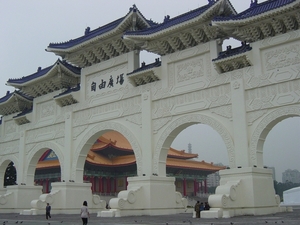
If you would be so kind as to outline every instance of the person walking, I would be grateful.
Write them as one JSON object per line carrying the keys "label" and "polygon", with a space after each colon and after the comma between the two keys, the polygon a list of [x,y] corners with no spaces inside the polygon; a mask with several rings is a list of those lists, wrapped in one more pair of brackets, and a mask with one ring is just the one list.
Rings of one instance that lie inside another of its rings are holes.
{"label": "person walking", "polygon": [[83,224],[83,225],[87,225],[88,221],[88,219],[90,216],[87,204],[87,201],[85,201],[84,200],[83,205],[81,208],[81,217]]}
{"label": "person walking", "polygon": [[48,221],[48,218],[51,218],[51,213],[50,215],[51,209],[51,205],[50,207],[49,203],[47,203],[46,208],[46,218]]}

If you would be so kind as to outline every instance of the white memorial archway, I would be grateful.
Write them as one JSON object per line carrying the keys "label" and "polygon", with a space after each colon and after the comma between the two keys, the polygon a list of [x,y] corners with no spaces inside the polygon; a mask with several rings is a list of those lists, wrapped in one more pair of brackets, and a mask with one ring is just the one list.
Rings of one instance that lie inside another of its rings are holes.
{"label": "white memorial archway", "polygon": [[[91,31],[87,27],[84,36],[61,43],[50,43],[46,50],[62,57],[51,66],[37,71],[30,76],[8,80],[7,84],[15,87],[16,91],[0,99],[0,112],[3,116],[0,133],[1,165],[5,165],[11,159],[17,163],[18,183],[27,185],[15,185],[7,189],[5,194],[1,195],[0,212],[22,212],[28,214],[38,214],[44,212],[44,206],[48,200],[58,210],[53,213],[77,213],[78,206],[86,199],[92,212],[97,212],[99,216],[155,215],[178,213],[186,211],[187,201],[175,190],[174,177],[166,177],[166,153],[177,134],[184,128],[192,124],[201,123],[211,126],[222,138],[227,149],[230,168],[220,171],[221,180],[215,194],[209,197],[210,210],[201,212],[201,217],[213,218],[276,213],[279,209],[279,199],[274,190],[271,170],[263,167],[263,142],[270,129],[282,119],[300,115],[299,79],[300,51],[299,11],[300,1],[267,1],[260,4],[254,1],[246,13],[236,13],[229,0],[211,1],[206,5],[174,18],[167,17],[159,25],[145,18],[135,5],[129,9],[128,14],[115,22]],[[100,135],[109,130],[118,131],[127,139],[133,148],[137,164],[137,176],[128,178],[127,190],[121,192],[109,202],[110,210],[105,210],[105,202],[91,192],[91,184],[82,182],[84,164],[89,148]],[[62,182],[53,183],[51,194],[41,195],[41,187],[33,185],[34,168],[41,153],[46,148],[54,149],[61,164]],[[152,64],[139,63],[139,54],[142,49],[160,55]],[[222,49],[222,42],[231,37],[241,41],[241,47]]]}

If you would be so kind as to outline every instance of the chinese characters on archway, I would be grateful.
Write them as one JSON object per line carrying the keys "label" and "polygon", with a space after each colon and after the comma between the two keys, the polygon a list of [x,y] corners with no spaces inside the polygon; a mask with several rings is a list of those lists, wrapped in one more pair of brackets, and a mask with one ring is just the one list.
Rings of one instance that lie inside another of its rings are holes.
{"label": "chinese characters on archway", "polygon": [[91,91],[96,91],[97,89],[102,90],[100,89],[111,88],[115,86],[113,85],[122,85],[124,82],[124,74],[121,74],[117,76],[116,80],[114,80],[113,76],[112,78],[112,74],[110,77],[108,81],[101,79],[101,80],[100,84],[97,84],[97,83],[93,81],[91,84]]}

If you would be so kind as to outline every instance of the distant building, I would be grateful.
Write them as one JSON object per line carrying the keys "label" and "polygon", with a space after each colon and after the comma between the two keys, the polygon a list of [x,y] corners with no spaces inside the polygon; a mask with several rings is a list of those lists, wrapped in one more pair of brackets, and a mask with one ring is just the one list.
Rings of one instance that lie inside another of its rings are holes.
{"label": "distant building", "polygon": [[272,176],[273,180],[277,180],[276,179],[275,167],[269,167],[267,168],[272,169],[273,175]]}
{"label": "distant building", "polygon": [[[209,174],[207,177],[207,187],[215,187],[219,186],[220,182],[220,177],[219,172],[214,172],[216,173]],[[214,164],[220,166],[225,166],[221,163],[217,163],[219,164]]]}
{"label": "distant building", "polygon": [[285,183],[289,182],[296,183],[300,183],[300,172],[298,170],[294,169],[295,170],[287,169],[286,171],[282,173],[282,182]]}

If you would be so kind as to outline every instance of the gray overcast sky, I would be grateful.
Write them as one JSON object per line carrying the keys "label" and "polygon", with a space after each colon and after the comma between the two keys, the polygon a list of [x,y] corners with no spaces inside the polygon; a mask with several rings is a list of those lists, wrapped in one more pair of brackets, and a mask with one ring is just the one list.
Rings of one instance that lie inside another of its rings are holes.
{"label": "gray overcast sky", "polygon": [[[44,68],[53,64],[59,58],[52,53],[44,52],[50,42],[62,42],[82,36],[86,27],[89,26],[92,30],[111,22],[127,14],[130,7],[135,4],[145,17],[156,22],[162,22],[165,15],[169,15],[173,17],[188,11],[207,4],[208,0],[115,0],[111,1],[103,0],[53,0],[49,1],[33,0],[24,1],[14,0],[0,0],[1,5],[0,10],[0,63],[1,67],[0,90],[0,97],[4,96],[7,90],[13,91],[14,88],[4,85],[9,78],[18,78],[32,74],[40,67]],[[265,145],[265,165],[276,166],[277,180],[281,182],[281,173],[288,168],[300,170],[299,166],[300,146],[299,136],[300,132],[300,118],[285,120],[276,126],[270,133],[267,138]],[[188,143],[191,143],[194,152],[199,154],[199,160],[228,163],[225,146],[219,135],[209,127],[204,125],[197,125],[189,128],[182,132],[173,143],[172,147],[180,149],[187,149]],[[249,7],[251,0],[230,0],[237,12],[241,12]],[[149,61],[145,60],[147,63],[155,61],[151,57]],[[226,42],[227,44],[236,45],[230,42]]]}

